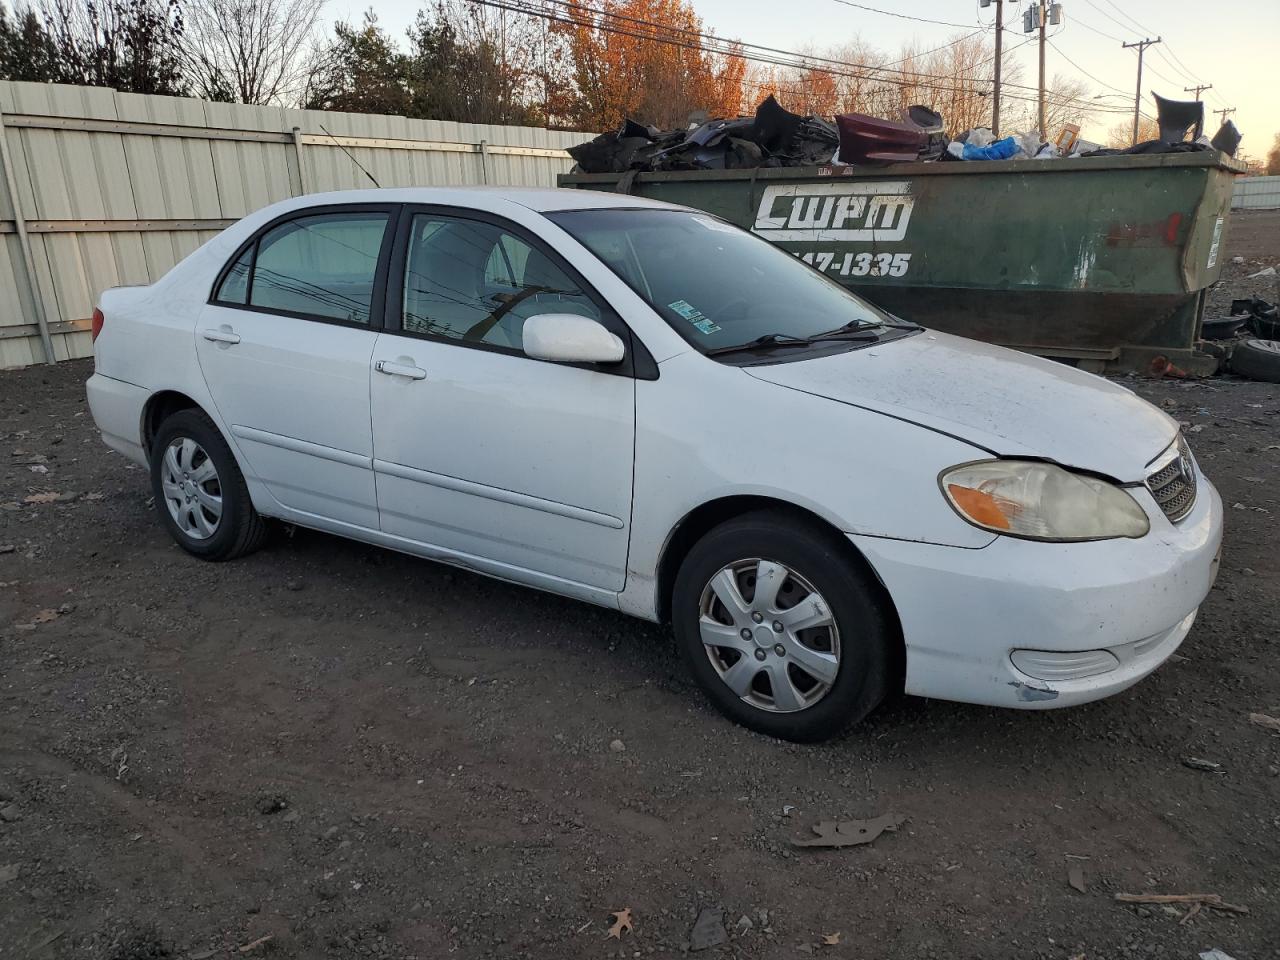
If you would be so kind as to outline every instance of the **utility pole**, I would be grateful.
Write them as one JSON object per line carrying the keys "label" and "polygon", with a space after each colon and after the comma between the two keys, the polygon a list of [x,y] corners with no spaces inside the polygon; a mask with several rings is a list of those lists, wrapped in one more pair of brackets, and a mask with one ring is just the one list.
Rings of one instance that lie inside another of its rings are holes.
{"label": "utility pole", "polygon": [[1046,105],[1045,101],[1046,91],[1046,35],[1047,17],[1046,0],[1038,0],[1039,10],[1039,85],[1038,116],[1039,136],[1042,142],[1047,139]]}
{"label": "utility pole", "polygon": [[1194,92],[1196,101],[1201,100],[1201,95],[1203,91],[1212,89],[1212,84],[1198,84],[1193,87],[1184,87],[1184,92]]}
{"label": "utility pole", "polygon": [[1227,116],[1236,112],[1236,108],[1232,107],[1224,108],[1217,110],[1211,111],[1221,116],[1220,124],[1225,124]]}
{"label": "utility pole", "polygon": [[993,137],[999,140],[1000,132],[1001,84],[1002,68],[1003,0],[995,0],[996,11],[995,28],[995,57],[992,126]]}
{"label": "utility pole", "polygon": [[1147,47],[1161,42],[1159,35],[1155,40],[1147,39],[1133,43],[1122,43],[1123,48],[1136,48],[1138,52],[1138,62],[1137,81],[1134,110],[1132,145],[1136,145],[1138,141],[1142,83],[1142,68],[1144,52]]}

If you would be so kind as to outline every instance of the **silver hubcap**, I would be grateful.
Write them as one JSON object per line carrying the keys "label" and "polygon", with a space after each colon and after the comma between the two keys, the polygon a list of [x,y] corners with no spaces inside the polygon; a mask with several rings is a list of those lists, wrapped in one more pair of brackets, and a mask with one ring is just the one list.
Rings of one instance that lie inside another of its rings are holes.
{"label": "silver hubcap", "polygon": [[162,487],[165,504],[171,517],[184,534],[196,540],[207,539],[215,533],[220,522],[223,508],[221,485],[215,466],[205,450],[192,439],[183,437],[173,440],[164,451],[161,468]]}
{"label": "silver hubcap", "polygon": [[700,602],[700,635],[708,657],[722,680],[744,701],[757,708],[778,713],[796,712],[812,706],[827,694],[836,680],[840,661],[840,637],[827,602],[802,576],[781,563],[759,558],[740,560],[723,568],[705,585]]}

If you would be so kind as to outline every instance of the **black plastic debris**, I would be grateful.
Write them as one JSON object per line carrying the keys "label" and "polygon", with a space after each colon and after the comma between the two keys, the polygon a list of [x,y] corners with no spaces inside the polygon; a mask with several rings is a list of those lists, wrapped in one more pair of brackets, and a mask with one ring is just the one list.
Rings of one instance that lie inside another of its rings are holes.
{"label": "black plastic debris", "polygon": [[1242,138],[1241,134],[1232,120],[1225,120],[1211,141],[1211,146],[1234,158]]}
{"label": "black plastic debris", "polygon": [[916,159],[923,160],[938,160],[944,153],[948,144],[942,114],[923,105],[913,105],[903,111],[903,120],[918,127],[928,136],[927,144]]}
{"label": "black plastic debris", "polygon": [[1268,340],[1280,340],[1280,309],[1266,301],[1258,298],[1233,299],[1230,309],[1232,319],[1240,319],[1257,338]]}
{"label": "black plastic debris", "polygon": [[831,163],[840,139],[834,125],[815,116],[803,116],[787,111],[771,96],[761,103],[753,117],[707,119],[703,112],[687,130],[660,131],[628,119],[617,130],[568,149],[582,173],[615,173],[630,170],[738,169],[765,166],[810,166]]}
{"label": "black plastic debris", "polygon": [[1159,139],[1167,143],[1176,143],[1185,140],[1190,129],[1190,140],[1195,141],[1201,136],[1203,130],[1204,114],[1204,105],[1202,101],[1177,101],[1164,98],[1153,92],[1152,94],[1157,106],[1157,123],[1160,133]]}

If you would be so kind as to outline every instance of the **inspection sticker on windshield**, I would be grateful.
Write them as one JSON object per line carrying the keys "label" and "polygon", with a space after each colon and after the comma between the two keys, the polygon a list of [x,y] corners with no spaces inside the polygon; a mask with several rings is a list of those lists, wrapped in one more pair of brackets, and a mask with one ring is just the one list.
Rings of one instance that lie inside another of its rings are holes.
{"label": "inspection sticker on windshield", "polygon": [[668,304],[669,308],[688,321],[703,334],[711,334],[718,332],[721,328],[693,306],[683,299]]}

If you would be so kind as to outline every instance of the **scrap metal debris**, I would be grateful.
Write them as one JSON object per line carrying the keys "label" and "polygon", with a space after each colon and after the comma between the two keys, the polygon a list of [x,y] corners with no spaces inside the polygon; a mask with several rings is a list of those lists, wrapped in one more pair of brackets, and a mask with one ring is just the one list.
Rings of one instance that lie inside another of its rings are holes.
{"label": "scrap metal debris", "polygon": [[1245,915],[1250,912],[1248,907],[1233,904],[1223,901],[1220,895],[1203,893],[1181,894],[1139,894],[1115,893],[1116,902],[1140,904],[1197,904],[1201,907],[1207,907],[1215,910]]}
{"label": "scrap metal debris", "polygon": [[888,813],[869,820],[833,821],[822,821],[812,826],[815,836],[793,839],[792,844],[797,847],[811,847],[836,848],[871,843],[886,831],[896,831],[906,819],[904,815],[893,813]]}

